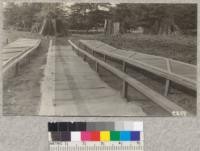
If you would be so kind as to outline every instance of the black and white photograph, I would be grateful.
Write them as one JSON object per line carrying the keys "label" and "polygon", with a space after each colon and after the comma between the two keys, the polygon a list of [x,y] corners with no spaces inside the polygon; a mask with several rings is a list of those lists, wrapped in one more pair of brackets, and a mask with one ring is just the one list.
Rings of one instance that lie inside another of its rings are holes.
{"label": "black and white photograph", "polygon": [[160,117],[171,117],[169,116],[181,117],[196,116],[197,108],[197,4],[192,3],[118,3],[114,1],[107,3],[81,3],[73,2],[49,3],[3,2],[3,34],[1,54],[2,62],[3,96],[3,101],[2,110],[4,116],[63,116],[106,117],[133,117],[137,116]]}

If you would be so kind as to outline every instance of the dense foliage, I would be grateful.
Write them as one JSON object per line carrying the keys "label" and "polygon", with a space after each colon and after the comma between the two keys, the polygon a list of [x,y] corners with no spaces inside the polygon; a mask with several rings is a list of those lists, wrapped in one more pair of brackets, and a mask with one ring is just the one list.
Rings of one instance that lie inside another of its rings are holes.
{"label": "dense foliage", "polygon": [[12,3],[8,3],[4,10],[4,27],[14,26],[15,27],[19,27],[23,29],[30,29],[32,25],[36,22],[41,22],[47,14],[51,11],[57,16],[61,17],[66,26],[64,26],[73,29],[84,29],[86,30],[103,27],[105,19],[111,19],[114,21],[120,22],[121,28],[121,32],[127,32],[140,26],[144,28],[146,33],[157,34],[169,34],[174,31],[179,31],[183,33],[189,31],[196,31],[197,27],[197,4],[128,4],[124,3],[115,5],[117,6],[112,6],[108,3],[76,3],[71,6],[64,6],[60,3],[47,4],[49,3],[24,3],[18,4]]}
{"label": "dense foliage", "polygon": [[120,4],[114,8],[113,13],[112,13],[115,20],[121,22],[122,25],[124,25],[124,30],[126,30],[140,26],[144,27],[146,30],[152,33],[159,33],[164,28],[168,29],[167,25],[168,26],[174,27],[184,31],[185,30],[191,30],[191,29],[195,30],[197,27],[197,5],[195,4],[131,4],[133,5],[127,4]]}

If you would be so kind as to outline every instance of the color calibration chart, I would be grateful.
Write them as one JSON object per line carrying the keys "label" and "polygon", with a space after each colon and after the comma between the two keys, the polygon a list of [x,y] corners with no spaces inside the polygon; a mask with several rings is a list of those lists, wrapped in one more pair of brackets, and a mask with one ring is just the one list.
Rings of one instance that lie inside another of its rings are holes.
{"label": "color calibration chart", "polygon": [[48,122],[49,147],[49,151],[144,151],[144,144],[143,122],[137,121],[132,122],[126,121],[128,122]]}

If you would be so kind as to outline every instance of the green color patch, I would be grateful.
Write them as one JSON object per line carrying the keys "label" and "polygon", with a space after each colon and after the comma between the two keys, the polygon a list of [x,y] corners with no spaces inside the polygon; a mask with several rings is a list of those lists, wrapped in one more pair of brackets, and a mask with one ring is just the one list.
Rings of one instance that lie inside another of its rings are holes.
{"label": "green color patch", "polygon": [[118,131],[110,131],[110,140],[113,141],[120,141],[120,132]]}

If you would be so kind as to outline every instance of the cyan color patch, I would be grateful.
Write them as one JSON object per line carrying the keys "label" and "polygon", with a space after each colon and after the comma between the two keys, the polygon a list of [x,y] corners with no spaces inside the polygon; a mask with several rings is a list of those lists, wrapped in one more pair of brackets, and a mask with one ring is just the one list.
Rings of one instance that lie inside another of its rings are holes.
{"label": "cyan color patch", "polygon": [[131,139],[131,132],[129,131],[120,131],[120,141],[130,141]]}

